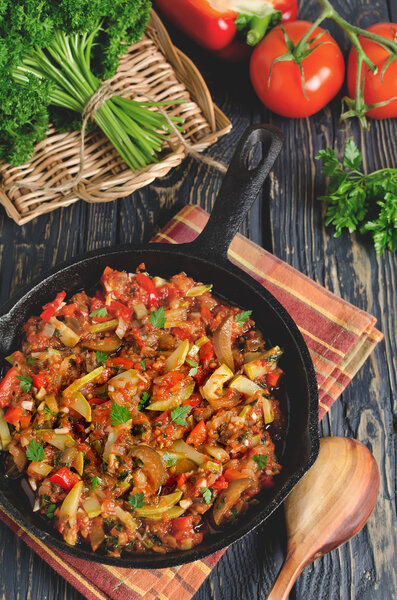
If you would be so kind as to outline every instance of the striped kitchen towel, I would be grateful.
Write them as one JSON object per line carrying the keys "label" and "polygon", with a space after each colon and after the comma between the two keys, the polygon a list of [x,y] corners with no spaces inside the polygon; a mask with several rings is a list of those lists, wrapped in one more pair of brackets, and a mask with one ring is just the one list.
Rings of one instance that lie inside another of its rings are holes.
{"label": "striped kitchen towel", "polygon": [[[383,336],[375,327],[375,318],[339,298],[238,233],[232,242],[229,252],[230,259],[268,289],[285,307],[297,324],[309,348],[316,371],[319,389],[319,420],[328,411]],[[13,521],[9,515],[0,510],[0,518],[37,553],[89,600],[189,600],[194,594],[221,557],[224,551],[187,565],[161,570],[134,570],[96,564],[74,558],[44,544]],[[199,207],[188,205],[179,212],[161,232],[156,235],[153,241],[168,243],[179,243],[192,241],[203,228],[208,220],[208,214]]]}

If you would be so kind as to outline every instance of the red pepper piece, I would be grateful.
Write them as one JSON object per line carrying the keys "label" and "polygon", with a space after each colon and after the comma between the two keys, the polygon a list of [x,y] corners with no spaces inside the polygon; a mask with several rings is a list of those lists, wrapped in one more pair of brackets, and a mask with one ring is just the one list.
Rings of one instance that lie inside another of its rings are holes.
{"label": "red pepper piece", "polygon": [[192,341],[192,336],[190,332],[186,329],[179,327],[173,327],[171,330],[172,335],[176,336],[177,337],[181,340],[185,340]]}
{"label": "red pepper piece", "polygon": [[214,358],[215,354],[212,342],[208,341],[200,348],[199,353],[200,361],[203,365],[204,369],[208,368],[208,366],[212,359]]}
{"label": "red pepper piece", "polygon": [[193,515],[176,518],[172,520],[172,534],[178,542],[179,541],[187,537],[190,531],[191,532],[193,525]]}
{"label": "red pepper piece", "polygon": [[182,487],[182,486],[186,481],[187,477],[186,473],[183,473],[179,475],[177,479],[177,486],[178,488]]}
{"label": "red pepper piece", "polygon": [[42,307],[43,311],[40,316],[44,321],[48,322],[56,313],[63,301],[66,295],[66,291],[61,291],[63,292],[58,293],[55,299],[51,302],[46,304]]}
{"label": "red pepper piece", "polygon": [[88,400],[88,401],[90,405],[99,405],[104,403],[108,401],[108,398],[101,398],[95,397]]}
{"label": "red pepper piece", "polygon": [[12,407],[8,408],[4,416],[5,420],[9,423],[15,426],[19,421],[23,413],[23,409],[18,406],[14,406],[16,407]]}
{"label": "red pepper piece", "polygon": [[195,446],[200,446],[198,445],[204,444],[207,438],[207,429],[204,420],[201,420],[194,428],[190,433],[186,440],[186,443],[191,444]]}
{"label": "red pepper piece", "polygon": [[27,415],[22,415],[19,420],[21,429],[24,429],[28,427],[31,421],[32,416],[29,414],[25,414]]}
{"label": "red pepper piece", "polygon": [[211,485],[211,488],[218,490],[226,489],[228,487],[229,483],[229,482],[226,481],[223,475],[221,475],[221,476],[217,478],[215,482]]}
{"label": "red pepper piece", "polygon": [[33,385],[38,389],[42,388],[40,387],[46,388],[47,384],[48,384],[47,379],[47,375],[49,374],[45,371],[43,371],[38,374],[32,375]]}
{"label": "red pepper piece", "polygon": [[228,45],[234,39],[236,32],[236,27],[234,22],[239,13],[231,10],[219,11],[213,8],[208,0],[156,0],[157,6],[170,21],[183,31],[197,43],[208,50],[218,50]]}
{"label": "red pepper piece", "polygon": [[277,387],[282,371],[280,368],[276,367],[276,369],[266,374],[266,383],[268,387]]}
{"label": "red pepper piece", "polygon": [[3,408],[9,405],[11,401],[13,391],[19,387],[20,382],[17,378],[18,372],[16,368],[12,367],[7,373],[3,379],[0,383],[0,408]]}
{"label": "red pepper piece", "polygon": [[114,358],[109,359],[106,361],[106,365],[110,367],[115,366],[121,366],[127,369],[129,369],[133,367],[134,363],[135,362],[122,357],[116,357]]}
{"label": "red pepper piece", "polygon": [[68,316],[72,316],[78,308],[78,305],[75,303],[71,303],[71,304],[63,306],[58,312],[59,315]]}
{"label": "red pepper piece", "polygon": [[61,487],[66,491],[68,491],[73,488],[75,484],[79,481],[78,475],[69,470],[67,467],[63,467],[48,479],[51,482],[57,484]]}
{"label": "red pepper piece", "polygon": [[148,276],[143,273],[138,273],[135,278],[138,284],[146,290],[149,296],[148,301],[149,307],[157,307],[159,303],[159,297],[156,289],[152,280]]}
{"label": "red pepper piece", "polygon": [[108,307],[107,308],[109,312],[114,313],[117,317],[122,318],[126,321],[130,321],[132,317],[132,316],[131,312],[127,306],[118,301],[112,301]]}

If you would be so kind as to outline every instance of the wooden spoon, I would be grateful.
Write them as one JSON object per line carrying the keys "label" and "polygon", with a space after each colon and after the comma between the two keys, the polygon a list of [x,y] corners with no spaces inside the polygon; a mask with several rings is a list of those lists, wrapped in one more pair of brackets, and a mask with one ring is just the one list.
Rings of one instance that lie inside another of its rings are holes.
{"label": "wooden spoon", "polygon": [[319,457],[312,468],[295,487],[284,503],[287,533],[288,539],[286,560],[266,600],[285,600],[297,578],[306,566],[318,558],[349,540],[362,529],[374,509],[379,485],[379,471],[374,457],[364,445],[354,439],[341,437],[321,438]]}

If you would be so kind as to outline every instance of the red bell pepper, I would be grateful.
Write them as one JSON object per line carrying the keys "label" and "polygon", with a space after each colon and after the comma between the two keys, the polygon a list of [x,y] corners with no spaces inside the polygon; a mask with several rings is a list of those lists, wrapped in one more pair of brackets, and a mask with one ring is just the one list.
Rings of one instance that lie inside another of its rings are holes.
{"label": "red bell pepper", "polygon": [[115,366],[120,366],[125,368],[128,369],[132,368],[134,361],[132,361],[122,357],[114,357],[116,358],[111,358],[106,361],[106,365],[110,367]]}
{"label": "red bell pepper", "polygon": [[200,446],[198,445],[204,444],[207,438],[207,429],[204,420],[201,420],[194,428],[190,433],[186,440],[186,443],[191,444],[195,446]]}
{"label": "red bell pepper", "polygon": [[17,379],[18,372],[16,368],[12,367],[7,373],[3,379],[0,383],[0,408],[3,408],[9,405],[11,401],[13,391],[19,388],[20,381]]}
{"label": "red bell pepper", "polygon": [[211,361],[215,356],[214,348],[212,342],[208,341],[200,348],[199,353],[200,361],[203,365],[204,369],[208,368],[208,366]]}
{"label": "red bell pepper", "polygon": [[38,374],[35,374],[32,376],[33,384],[37,389],[44,388],[46,388],[47,384],[47,377],[48,373],[44,371],[43,371]]}
{"label": "red bell pepper", "polygon": [[277,387],[279,382],[280,377],[283,372],[280,368],[276,367],[277,368],[273,370],[266,374],[266,383],[268,387]]}
{"label": "red bell pepper", "polygon": [[187,537],[191,531],[193,526],[194,520],[193,515],[186,516],[172,519],[171,526],[172,534],[178,542],[179,541]]}
{"label": "red bell pepper", "polygon": [[212,489],[219,490],[225,489],[228,487],[229,483],[229,482],[226,481],[223,475],[222,475],[216,479],[216,480],[211,486]]}
{"label": "red bell pepper", "polygon": [[99,405],[104,403],[108,401],[108,398],[101,398],[95,397],[90,399],[89,398],[88,403],[91,405]]}
{"label": "red bell pepper", "polygon": [[177,479],[177,487],[179,488],[183,487],[182,486],[186,481],[187,477],[186,473],[183,473],[179,475]]}
{"label": "red bell pepper", "polygon": [[237,479],[240,479],[244,477],[244,475],[242,475],[242,473],[237,470],[232,468],[229,468],[225,470],[223,474],[224,478],[227,482],[231,482]]}
{"label": "red bell pepper", "polygon": [[48,322],[56,313],[60,307],[66,295],[66,291],[61,291],[63,292],[58,293],[55,299],[51,302],[46,304],[42,307],[43,311],[40,316],[44,321]]}
{"label": "red bell pepper", "polygon": [[129,308],[122,303],[118,301],[111,301],[110,305],[107,307],[108,311],[116,315],[117,317],[122,318],[126,321],[130,321],[132,317],[131,310],[130,312]]}
{"label": "red bell pepper", "polygon": [[23,409],[18,406],[14,406],[16,407],[9,407],[6,412],[4,416],[5,420],[9,423],[15,426],[19,421],[23,413]]}
{"label": "red bell pepper", "polygon": [[148,276],[143,273],[138,273],[135,278],[138,284],[142,287],[147,291],[149,297],[148,301],[149,307],[157,307],[159,303],[159,297],[156,289],[152,280]]}
{"label": "red bell pepper", "polygon": [[[246,54],[245,49],[234,44],[238,40],[237,31],[247,31],[247,43],[251,46],[256,45],[265,34],[268,28],[282,20],[283,22],[295,20],[297,16],[297,0],[264,0],[263,5],[257,12],[249,10],[245,13],[235,9],[233,0],[229,1],[229,8],[217,8],[215,0],[156,0],[156,5],[160,10],[171,22],[188,35],[197,43],[209,50],[223,53],[219,56],[227,59],[238,60],[242,54]],[[234,47],[232,51],[228,53],[227,49]]]}
{"label": "red bell pepper", "polygon": [[68,491],[72,489],[76,483],[80,480],[77,474],[76,474],[71,471],[66,467],[63,467],[48,479],[51,482],[57,484],[61,487],[66,491]]}

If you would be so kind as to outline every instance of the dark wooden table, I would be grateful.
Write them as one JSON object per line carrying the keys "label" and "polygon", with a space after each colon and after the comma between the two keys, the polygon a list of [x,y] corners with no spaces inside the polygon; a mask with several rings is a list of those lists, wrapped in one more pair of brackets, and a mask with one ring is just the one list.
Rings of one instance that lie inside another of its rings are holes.
{"label": "dark wooden table", "polygon": [[[352,541],[308,567],[299,579],[291,597],[300,600],[390,600],[397,597],[396,441],[397,408],[397,310],[397,256],[388,252],[378,258],[366,237],[344,235],[336,241],[323,223],[324,207],[315,198],[324,192],[324,180],[313,156],[319,149],[330,146],[341,152],[347,139],[353,137],[364,151],[366,168],[371,170],[387,166],[397,167],[397,120],[373,122],[369,132],[362,132],[356,122],[339,124],[340,96],[314,117],[295,121],[280,118],[266,110],[255,97],[245,71],[219,64],[180,35],[173,32],[176,43],[192,57],[204,75],[215,101],[233,121],[233,131],[210,150],[210,154],[225,161],[229,159],[235,144],[247,125],[260,121],[273,123],[283,130],[286,140],[282,155],[243,228],[244,233],[282,259],[340,296],[376,316],[385,337],[322,423],[322,435],[352,436],[367,445],[375,455],[380,469],[381,483],[377,504],[368,524]],[[82,202],[39,218],[23,227],[17,227],[0,208],[1,237],[0,242],[0,302],[6,301],[16,290],[49,268],[86,251],[126,242],[148,241],[185,203],[199,204],[209,211],[221,182],[220,175],[188,158],[167,176],[128,198],[104,205],[89,205]],[[264,599],[281,564],[285,542],[282,510],[278,512],[270,521],[230,548],[195,596],[195,600],[217,600]],[[0,600],[56,600],[60,599],[77,600],[83,598],[4,526],[0,523]],[[378,21],[397,21],[397,0],[335,0],[335,5],[346,18],[364,27]],[[311,20],[319,13],[315,0],[301,0],[300,17]],[[349,43],[330,25],[330,29],[346,52]]]}

